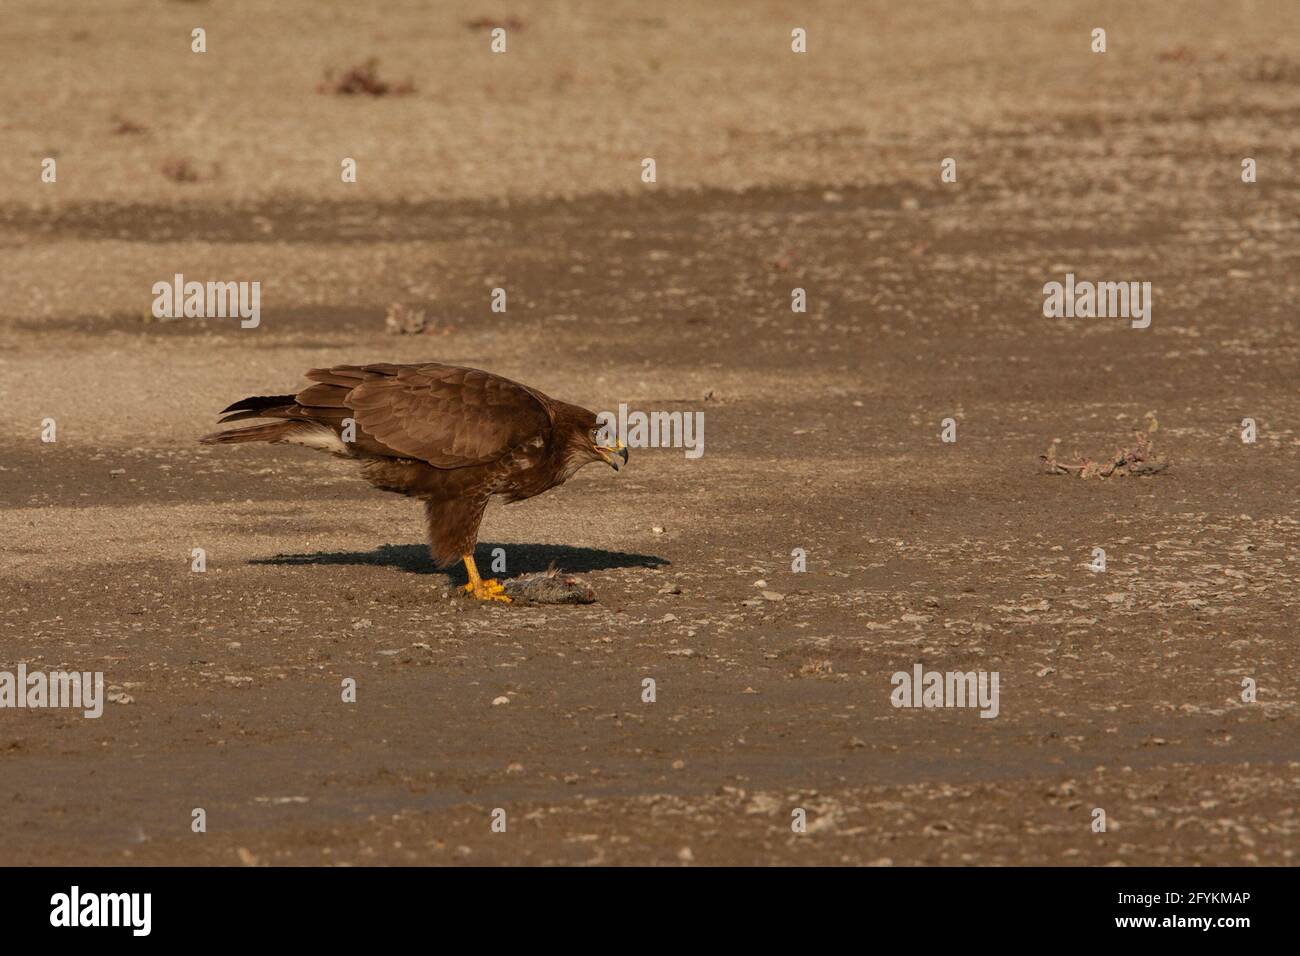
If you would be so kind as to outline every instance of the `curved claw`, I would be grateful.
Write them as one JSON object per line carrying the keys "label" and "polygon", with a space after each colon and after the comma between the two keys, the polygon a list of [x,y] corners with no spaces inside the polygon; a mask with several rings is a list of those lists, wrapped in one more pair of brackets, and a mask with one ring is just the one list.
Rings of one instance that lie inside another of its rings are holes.
{"label": "curved claw", "polygon": [[472,581],[464,586],[464,590],[478,600],[483,601],[495,601],[508,604],[512,603],[512,599],[506,595],[504,586],[494,579]]}

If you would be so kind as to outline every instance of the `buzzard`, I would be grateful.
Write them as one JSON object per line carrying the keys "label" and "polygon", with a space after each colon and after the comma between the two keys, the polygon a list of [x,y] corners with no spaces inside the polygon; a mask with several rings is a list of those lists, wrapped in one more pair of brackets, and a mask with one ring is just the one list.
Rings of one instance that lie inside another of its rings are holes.
{"label": "buzzard", "polygon": [[223,410],[221,423],[260,418],[275,421],[217,432],[199,439],[204,444],[259,442],[298,444],[360,461],[362,477],[379,489],[423,500],[432,558],[443,569],[463,560],[470,581],[464,589],[479,600],[510,602],[500,582],[480,578],[473,556],[480,523],[489,498],[497,494],[512,502],[530,498],[562,483],[587,464],[601,460],[618,471],[629,459],[623,441],[606,438],[593,411],[552,398],[533,388],[481,370],[430,362],[418,364],[343,365],[307,371],[308,386],[292,395],[246,397]]}

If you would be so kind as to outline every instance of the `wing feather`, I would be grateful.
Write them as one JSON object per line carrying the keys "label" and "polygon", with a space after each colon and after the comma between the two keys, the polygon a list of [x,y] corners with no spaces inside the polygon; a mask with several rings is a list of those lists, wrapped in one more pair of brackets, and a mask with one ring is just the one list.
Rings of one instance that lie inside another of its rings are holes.
{"label": "wing feather", "polygon": [[317,384],[304,389],[295,399],[309,418],[333,418],[320,413],[350,408],[359,430],[399,456],[417,459],[443,469],[493,462],[534,437],[549,438],[552,419],[549,398],[527,387],[484,371],[434,363],[403,365],[382,363],[364,366],[346,366],[311,370],[306,377]]}

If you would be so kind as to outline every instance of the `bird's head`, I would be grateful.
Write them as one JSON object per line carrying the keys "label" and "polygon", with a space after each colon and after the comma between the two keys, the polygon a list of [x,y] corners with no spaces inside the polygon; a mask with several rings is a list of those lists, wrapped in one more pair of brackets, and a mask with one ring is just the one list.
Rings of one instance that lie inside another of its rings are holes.
{"label": "bird's head", "polygon": [[594,413],[573,405],[563,417],[562,425],[567,433],[565,448],[565,460],[573,472],[591,462],[604,462],[617,471],[627,464],[628,458],[627,446],[616,436],[614,425],[602,425]]}

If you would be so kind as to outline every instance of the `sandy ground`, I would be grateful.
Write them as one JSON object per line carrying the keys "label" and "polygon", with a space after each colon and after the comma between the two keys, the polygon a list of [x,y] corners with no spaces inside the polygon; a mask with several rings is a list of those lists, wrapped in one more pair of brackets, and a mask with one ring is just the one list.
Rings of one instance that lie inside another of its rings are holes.
{"label": "sandy ground", "polygon": [[[0,179],[0,670],[103,670],[115,698],[98,721],[59,711],[0,710],[0,863],[1294,864],[1300,847],[1298,389],[1300,7],[1278,3],[1100,4],[916,3],[863,13],[860,5],[696,4],[312,4],[116,3],[74,13],[17,1],[4,21]],[[418,505],[368,488],[349,465],[303,449],[197,446],[221,407],[246,395],[289,391],[313,365],[428,359],[484,367],[589,407],[704,411],[706,454],[638,448],[621,475],[593,467],[542,498],[488,510],[478,559],[504,547],[510,575],[557,564],[588,579],[600,600],[588,607],[473,606],[426,560]],[[148,321],[152,284],[174,275],[262,282],[262,326],[242,331],[233,319]],[[1042,285],[1065,274],[1153,283],[1153,324],[1043,318]],[[1168,471],[1102,482],[1041,474],[1038,456],[1052,440],[1094,455],[1121,445],[1153,412]],[[894,709],[889,678],[914,666],[1000,673],[1000,712]],[[315,92],[325,72],[374,57],[409,96],[339,97]],[[396,301],[425,310],[428,335],[386,335],[385,307]],[[504,57],[467,20],[515,17]],[[160,169],[188,158],[200,180],[171,182]],[[809,28],[809,54],[789,53],[791,27]],[[207,26],[209,53],[189,53],[192,26]],[[342,156],[359,159],[358,183],[338,181]],[[1108,28],[1108,53],[1088,51],[1093,26]],[[489,311],[492,287],[508,288],[508,313]],[[43,157],[58,158],[58,183],[39,182]],[[1259,182],[1241,183],[1242,157],[1258,158]],[[658,183],[639,181],[642,157],[657,158]],[[939,182],[944,156],[958,159],[958,182]],[[790,312],[793,287],[808,290],[808,313]],[[1088,571],[1094,547],[1106,548],[1107,572]],[[1245,416],[1259,423],[1257,443],[1238,438]],[[208,552],[206,573],[190,571],[191,548]]]}

